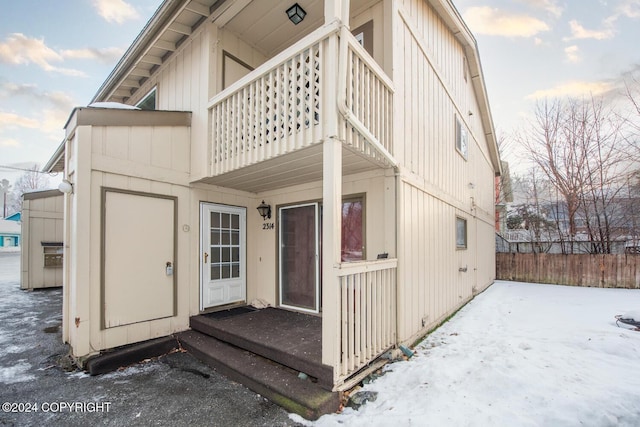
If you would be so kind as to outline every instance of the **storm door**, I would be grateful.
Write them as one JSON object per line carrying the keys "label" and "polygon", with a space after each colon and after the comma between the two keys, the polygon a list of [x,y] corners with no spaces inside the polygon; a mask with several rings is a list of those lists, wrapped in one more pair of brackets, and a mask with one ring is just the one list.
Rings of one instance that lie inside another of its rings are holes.
{"label": "storm door", "polygon": [[246,209],[239,207],[202,203],[201,208],[201,310],[213,307],[246,300]]}
{"label": "storm door", "polygon": [[280,207],[279,213],[279,306],[317,313],[319,309],[319,243],[318,206],[317,202],[292,206]]}

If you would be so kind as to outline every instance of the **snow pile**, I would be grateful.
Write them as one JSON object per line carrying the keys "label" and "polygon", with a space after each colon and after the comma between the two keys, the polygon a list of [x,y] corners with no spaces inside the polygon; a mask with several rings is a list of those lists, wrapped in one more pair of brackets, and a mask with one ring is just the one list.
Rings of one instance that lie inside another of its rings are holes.
{"label": "snow pile", "polygon": [[88,107],[95,108],[121,109],[134,110],[140,110],[140,108],[134,106],[116,102],[95,102],[93,103],[88,105]]}
{"label": "snow pile", "polygon": [[25,382],[33,380],[35,377],[28,372],[31,370],[31,365],[26,360],[22,359],[17,361],[17,362],[10,366],[0,366],[0,384],[11,384],[21,382]]}
{"label": "snow pile", "polygon": [[624,313],[619,317],[623,319],[629,319],[637,321],[635,322],[640,322],[640,310],[634,310],[632,311],[628,311]]}
{"label": "snow pile", "polygon": [[614,315],[633,312],[640,306],[640,290],[582,288],[506,282],[497,282],[465,307],[449,322],[432,334],[416,348],[416,355],[409,361],[389,365],[388,373],[362,390],[378,391],[378,400],[365,404],[358,412],[348,408],[341,414],[325,415],[313,424],[317,426],[347,425],[352,426],[428,425],[439,426],[531,426],[550,425],[575,426],[640,426],[640,332],[617,327]]}

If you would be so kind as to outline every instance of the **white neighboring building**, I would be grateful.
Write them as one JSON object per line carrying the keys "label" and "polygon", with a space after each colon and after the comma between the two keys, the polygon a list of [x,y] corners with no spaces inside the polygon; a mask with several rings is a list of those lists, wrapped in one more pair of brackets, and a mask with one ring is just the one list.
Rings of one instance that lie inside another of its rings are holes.
{"label": "white neighboring building", "polygon": [[19,222],[10,220],[0,219],[0,251],[5,252],[11,252],[20,250],[21,237],[21,228]]}

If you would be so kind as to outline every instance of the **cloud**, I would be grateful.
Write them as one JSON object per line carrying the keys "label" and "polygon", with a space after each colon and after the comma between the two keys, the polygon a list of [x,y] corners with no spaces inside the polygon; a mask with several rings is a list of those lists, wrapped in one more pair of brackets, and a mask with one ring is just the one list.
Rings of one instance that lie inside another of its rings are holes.
{"label": "cloud", "polygon": [[614,38],[616,34],[615,30],[617,21],[622,17],[633,19],[640,18],[640,0],[621,0],[615,9],[613,14],[603,20],[603,29],[599,30],[590,30],[585,28],[576,20],[571,20],[569,23],[571,31],[571,36],[563,38],[566,41],[584,39],[606,40]]}
{"label": "cloud", "polygon": [[525,3],[535,8],[544,10],[555,17],[561,17],[563,10],[563,8],[557,4],[557,0],[520,0]]}
{"label": "cloud", "polygon": [[579,54],[579,47],[575,45],[565,47],[564,51],[567,56],[567,60],[571,63],[577,63],[581,61],[581,58]]}
{"label": "cloud", "polygon": [[114,22],[118,24],[121,24],[128,20],[139,19],[139,13],[128,3],[122,0],[94,0],[93,4],[100,16],[104,18],[108,22]]}
{"label": "cloud", "polygon": [[617,7],[615,17],[624,16],[630,18],[640,18],[640,0],[623,0]]}
{"label": "cloud", "polygon": [[527,99],[538,99],[564,97],[582,97],[587,95],[592,96],[596,96],[603,95],[615,89],[615,87],[612,83],[606,82],[595,82],[571,81],[549,89],[538,90],[524,98]]}
{"label": "cloud", "polygon": [[46,46],[43,39],[30,38],[21,33],[13,33],[7,37],[5,41],[0,44],[0,62],[12,65],[27,65],[33,63],[37,65],[44,70],[71,76],[86,76],[82,71],[54,66],[51,62],[62,62],[64,59],[59,53]]}
{"label": "cloud", "polygon": [[484,6],[480,7],[471,7],[465,11],[464,18],[474,33],[510,37],[532,37],[541,32],[549,31],[549,26],[544,22],[536,18],[527,15],[517,14],[511,14],[495,8]]}
{"label": "cloud", "polygon": [[7,129],[11,128],[14,129],[19,127],[33,129],[40,129],[40,123],[38,120],[18,115],[18,114],[0,111],[0,128]]}
{"label": "cloud", "polygon": [[75,59],[95,59],[106,64],[111,64],[119,59],[123,55],[124,49],[112,47],[102,49],[94,48],[90,48],[71,50],[61,50],[60,53],[64,58]]}
{"label": "cloud", "polygon": [[575,20],[571,20],[569,23],[571,31],[571,36],[563,39],[566,41],[570,40],[589,39],[602,40],[609,39],[614,37],[615,33],[612,28],[608,28],[603,30],[590,30],[586,29],[579,23]]}
{"label": "cloud", "polygon": [[0,147],[12,147],[16,148],[21,146],[20,142],[16,140],[11,138],[5,139],[0,138]]}
{"label": "cloud", "polygon": [[70,96],[62,92],[56,91],[52,92],[40,91],[36,85],[32,84],[18,84],[10,82],[0,84],[0,99],[9,99],[17,97],[22,97],[26,98],[33,103],[41,107],[44,101],[45,102],[57,109],[68,111],[73,107],[74,103]]}
{"label": "cloud", "polygon": [[48,134],[49,138],[55,141],[59,141],[62,137],[63,128],[70,114],[71,109],[65,110],[44,109],[42,113],[41,130]]}

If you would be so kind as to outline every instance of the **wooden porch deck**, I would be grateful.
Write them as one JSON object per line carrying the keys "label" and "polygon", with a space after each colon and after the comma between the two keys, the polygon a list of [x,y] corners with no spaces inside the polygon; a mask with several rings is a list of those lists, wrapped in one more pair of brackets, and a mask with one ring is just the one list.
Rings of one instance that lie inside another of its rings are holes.
{"label": "wooden porch deck", "polygon": [[[321,333],[322,321],[320,317],[273,308],[255,310],[249,307],[241,307],[223,311],[191,317],[190,324],[192,330],[178,334],[178,339],[185,349],[231,378],[243,384],[289,410],[313,420],[322,414],[337,411],[340,401],[340,393],[333,392],[333,367],[321,364]],[[300,372],[307,374],[307,379],[298,377]]]}
{"label": "wooden porch deck", "polygon": [[195,316],[190,319],[191,328],[220,340],[251,352],[318,379],[318,383],[330,391],[333,385],[333,369],[329,366],[323,365],[321,361],[322,347],[321,337],[322,333],[322,321],[320,317],[274,308],[267,308],[253,311],[246,308],[238,308],[225,311]]}
{"label": "wooden porch deck", "polygon": [[[315,419],[324,414],[336,411],[340,405],[341,393],[333,391],[333,368],[322,364],[321,360],[322,348],[322,318],[273,308],[256,310],[246,306],[218,312],[196,316],[190,319],[191,330],[179,333],[177,337],[183,348],[232,379],[239,382],[288,410],[309,419]],[[300,372],[306,373],[307,377],[299,376]]]}

